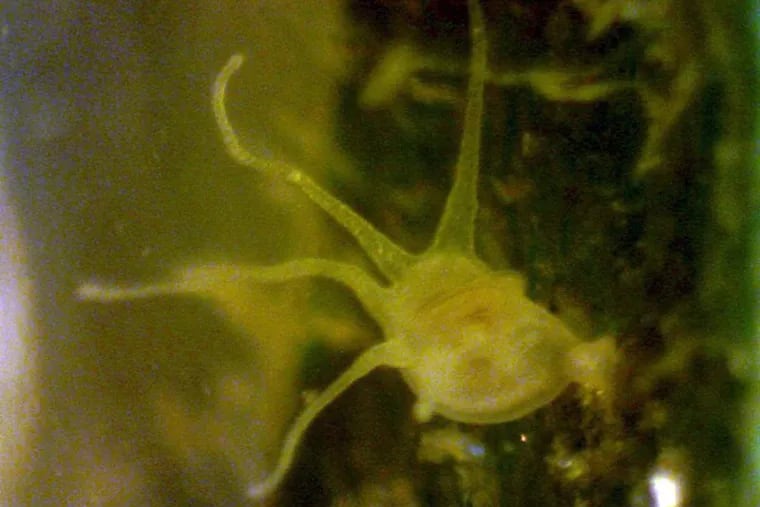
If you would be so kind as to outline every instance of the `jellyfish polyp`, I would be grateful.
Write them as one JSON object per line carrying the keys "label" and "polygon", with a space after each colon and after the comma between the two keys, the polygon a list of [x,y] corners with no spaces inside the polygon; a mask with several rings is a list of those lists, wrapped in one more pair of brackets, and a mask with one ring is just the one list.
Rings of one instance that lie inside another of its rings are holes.
{"label": "jellyfish polyp", "polygon": [[436,414],[463,423],[493,424],[514,420],[548,404],[572,382],[604,388],[614,359],[614,341],[608,337],[590,341],[580,340],[559,318],[526,296],[523,277],[519,272],[491,269],[475,252],[474,243],[484,83],[487,70],[487,45],[483,16],[477,0],[469,0],[471,54],[464,127],[453,185],[430,247],[420,255],[405,251],[295,166],[250,154],[242,145],[227,116],[225,104],[226,85],[245,59],[235,54],[217,76],[211,102],[226,150],[236,161],[258,173],[280,178],[295,186],[350,233],[383,276],[383,281],[355,265],[322,258],[304,258],[266,267],[227,263],[191,265],[175,270],[164,282],[129,288],[87,284],[79,288],[80,297],[98,301],[120,300],[181,293],[210,297],[213,288],[228,283],[277,283],[305,277],[325,277],[348,287],[383,331],[384,340],[365,350],[339,377],[305,406],[288,431],[274,470],[261,482],[252,484],[247,491],[251,498],[264,498],[277,489],[285,478],[305,432],[317,415],[353,383],[381,365],[398,369],[417,398],[414,415],[423,422]]}

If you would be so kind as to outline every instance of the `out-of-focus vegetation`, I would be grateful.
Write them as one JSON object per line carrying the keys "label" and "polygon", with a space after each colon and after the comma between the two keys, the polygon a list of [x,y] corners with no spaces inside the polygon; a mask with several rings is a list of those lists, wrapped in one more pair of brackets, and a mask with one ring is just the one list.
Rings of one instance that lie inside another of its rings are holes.
{"label": "out-of-focus vegetation", "polygon": [[[310,205],[281,183],[252,175],[226,157],[210,108],[210,84],[231,53],[244,52],[248,60],[227,100],[248,150],[299,165],[404,246],[417,251],[428,244],[447,193],[461,129],[468,44],[465,2],[361,0],[314,2],[118,3],[85,9],[64,1],[55,7],[11,5],[1,40],[11,78],[4,83],[13,135],[8,147],[14,186],[41,296],[40,385],[36,452],[28,478],[30,505],[241,505],[245,484],[271,466],[284,428],[309,390],[324,387],[378,331],[348,294],[328,283],[224,288],[217,306],[188,298],[163,298],[114,306],[76,303],[71,295],[82,280],[151,281],[185,260],[236,260],[258,264],[316,254],[362,263],[360,252]],[[554,310],[588,336],[614,332],[622,352],[613,404],[571,388],[557,402],[517,422],[490,427],[457,425],[438,419],[420,426],[410,419],[411,396],[396,372],[373,373],[334,404],[312,430],[287,485],[273,505],[663,505],[661,486],[680,487],[683,505],[753,505],[740,491],[739,475],[751,434],[742,424],[742,404],[756,367],[749,342],[752,304],[748,250],[753,202],[750,167],[756,109],[748,1],[510,0],[484,3],[491,49],[480,189],[479,250],[492,265],[516,268],[529,277],[531,297]]]}

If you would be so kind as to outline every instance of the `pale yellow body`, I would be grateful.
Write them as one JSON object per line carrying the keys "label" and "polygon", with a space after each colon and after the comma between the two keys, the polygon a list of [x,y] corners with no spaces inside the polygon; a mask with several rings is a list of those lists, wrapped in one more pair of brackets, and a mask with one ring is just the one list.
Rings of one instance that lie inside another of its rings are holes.
{"label": "pale yellow body", "polygon": [[474,241],[484,80],[487,73],[485,27],[477,1],[469,0],[472,54],[464,132],[453,186],[431,247],[419,256],[406,252],[296,167],[255,156],[242,147],[228,120],[223,101],[228,80],[243,62],[242,56],[234,55],[217,78],[213,100],[215,114],[228,151],[237,161],[262,173],[278,176],[301,189],[307,196],[350,232],[387,280],[380,282],[357,266],[324,259],[301,259],[273,266],[253,266],[226,264],[189,266],[178,270],[166,283],[129,289],[86,285],[80,288],[81,297],[99,300],[124,299],[161,294],[191,293],[208,296],[210,287],[244,280],[258,283],[279,282],[306,276],[320,276],[336,280],[351,289],[383,330],[385,340],[363,352],[349,368],[303,409],[287,434],[279,460],[272,474],[263,482],[251,485],[248,492],[253,499],[267,496],[281,484],[291,464],[304,432],[320,411],[358,379],[380,365],[398,368],[418,399],[414,414],[422,421],[437,414],[462,423],[497,423],[516,419],[552,401],[571,381],[604,387],[614,360],[614,343],[609,337],[586,343],[573,334],[560,319],[526,296],[523,278],[518,272],[492,270],[475,254]]}

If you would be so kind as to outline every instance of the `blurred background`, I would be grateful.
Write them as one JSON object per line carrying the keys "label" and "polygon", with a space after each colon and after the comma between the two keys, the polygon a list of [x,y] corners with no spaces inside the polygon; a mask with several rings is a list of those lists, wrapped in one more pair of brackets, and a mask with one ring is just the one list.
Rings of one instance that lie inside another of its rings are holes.
{"label": "blurred background", "polygon": [[[243,52],[247,61],[229,85],[229,116],[250,152],[297,164],[398,242],[414,252],[427,246],[446,197],[459,142],[468,50],[466,7],[462,1],[345,1],[95,2],[9,1],[0,6],[0,381],[0,505],[75,506],[246,506],[245,486],[271,469],[284,430],[309,390],[322,388],[380,333],[349,293],[331,284],[313,280],[267,287],[229,286],[208,300],[181,297],[108,304],[77,301],[75,288],[87,281],[118,284],[149,283],[187,262],[240,262],[262,264],[315,255],[368,264],[346,235],[289,186],[238,167],[225,153],[209,106],[212,81],[231,55]],[[757,4],[747,1],[506,0],[484,3],[491,51],[481,175],[478,250],[492,266],[521,270],[529,282],[529,294],[588,336],[614,333],[623,355],[611,404],[572,387],[549,407],[509,424],[479,427],[438,420],[419,426],[410,416],[411,394],[396,372],[375,372],[339,400],[315,424],[284,489],[266,505],[494,505],[597,506],[760,505],[758,469],[758,345],[756,340],[757,238],[756,112]]]}

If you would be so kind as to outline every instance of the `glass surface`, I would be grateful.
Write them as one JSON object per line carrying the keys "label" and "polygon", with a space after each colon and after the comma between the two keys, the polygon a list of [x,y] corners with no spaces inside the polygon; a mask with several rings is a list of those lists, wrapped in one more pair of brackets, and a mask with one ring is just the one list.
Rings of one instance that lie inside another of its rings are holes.
{"label": "glass surface", "polygon": [[[337,284],[311,278],[281,284],[224,284],[209,297],[167,296],[108,303],[78,300],[77,289],[89,282],[126,286],[158,282],[188,263],[268,265],[304,257],[323,257],[351,263],[382,279],[353,239],[287,181],[239,166],[225,150],[211,104],[213,82],[232,54],[244,54],[245,64],[230,80],[226,106],[243,145],[256,156],[296,165],[405,249],[418,253],[429,245],[449,191],[462,132],[470,53],[465,2],[307,1],[193,2],[7,2],[0,7],[0,170],[7,201],[0,200],[4,270],[1,312],[17,314],[21,337],[14,342],[3,324],[2,346],[19,347],[21,360],[2,347],[3,386],[2,451],[15,445],[15,466],[0,465],[0,503],[11,505],[247,505],[246,488],[272,470],[289,424],[302,407],[383,334],[352,294]],[[514,422],[489,425],[455,424],[441,417],[415,422],[412,392],[396,370],[386,368],[367,376],[325,409],[302,442],[287,480],[266,505],[475,505],[598,506],[758,505],[757,427],[756,258],[749,246],[757,227],[756,124],[757,6],[750,2],[581,0],[568,1],[482,1],[489,47],[476,239],[477,253],[493,268],[515,270],[527,281],[527,296],[560,317],[580,337],[614,336],[620,358],[612,386],[603,395],[573,385],[552,403]]]}

